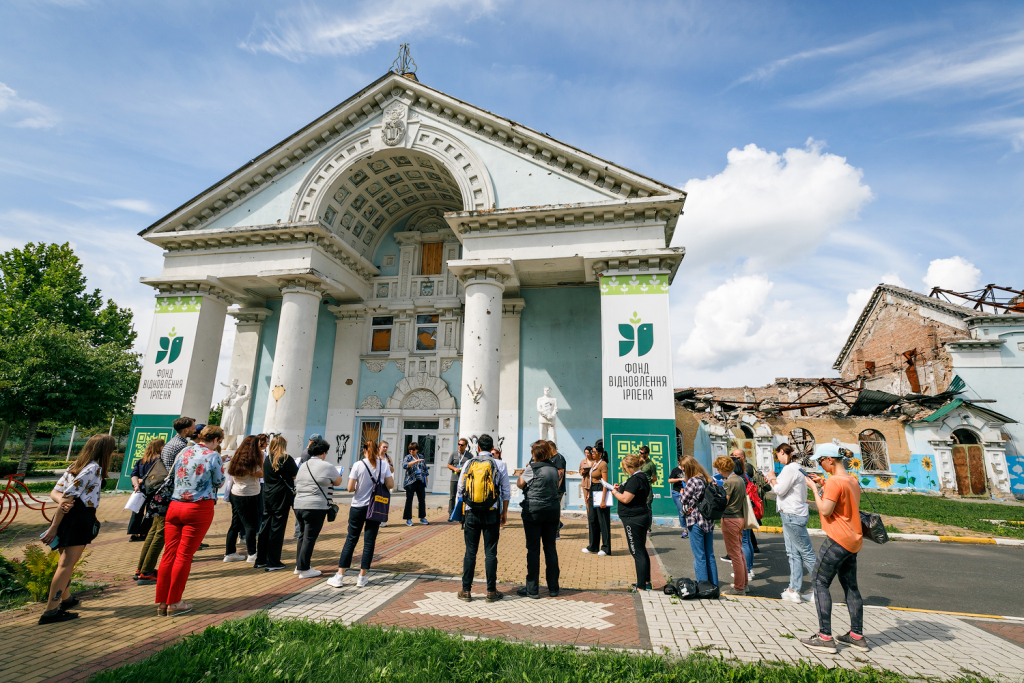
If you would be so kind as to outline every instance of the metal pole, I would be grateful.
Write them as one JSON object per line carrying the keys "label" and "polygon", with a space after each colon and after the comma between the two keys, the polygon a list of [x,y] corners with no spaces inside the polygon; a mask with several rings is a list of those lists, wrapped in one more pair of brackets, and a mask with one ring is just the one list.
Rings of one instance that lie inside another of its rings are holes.
{"label": "metal pole", "polygon": [[70,456],[77,427],[78,426],[74,425],[69,443],[68,451],[67,452],[66,461],[70,460]]}

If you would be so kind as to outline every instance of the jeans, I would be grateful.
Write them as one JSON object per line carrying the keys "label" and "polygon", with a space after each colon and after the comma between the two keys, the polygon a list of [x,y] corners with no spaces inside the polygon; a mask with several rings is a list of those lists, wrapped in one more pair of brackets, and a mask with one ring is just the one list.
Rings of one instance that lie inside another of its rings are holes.
{"label": "jeans", "polygon": [[214,516],[214,499],[207,499],[194,502],[171,501],[165,520],[164,530],[165,536],[165,551],[158,570],[155,603],[160,604],[175,604],[180,602],[190,571],[193,557],[211,524]]}
{"label": "jeans", "polygon": [[741,545],[748,572],[753,570],[753,561],[752,530],[744,530],[742,534],[742,541]]}
{"label": "jeans", "polygon": [[851,632],[857,635],[863,635],[863,605],[857,582],[857,554],[848,551],[827,537],[820,549],[813,579],[815,602],[819,620],[819,630],[822,635],[831,636],[831,618],[832,600],[829,587],[837,574],[844,592],[850,617]]}
{"label": "jeans", "polygon": [[339,559],[339,568],[346,569],[351,567],[353,555],[361,533],[365,527],[365,535],[360,566],[360,570],[369,570],[373,558],[376,540],[381,523],[377,521],[367,520],[368,505],[364,507],[350,507],[347,534],[346,540]]}
{"label": "jeans", "polygon": [[420,519],[426,519],[425,492],[425,486],[424,482],[417,480],[409,482],[406,488],[406,498],[403,519],[408,520],[412,519],[413,496],[415,495],[418,499],[418,510]]}
{"label": "jeans", "polygon": [[283,547],[285,531],[293,497],[287,496],[273,501],[265,500],[264,514],[257,539],[257,553],[256,564],[274,567],[282,566],[281,556]]}
{"label": "jeans", "polygon": [[733,518],[722,518],[721,527],[727,553],[730,558],[733,569],[733,587],[738,590],[742,590],[746,587],[748,570],[745,557],[745,553],[742,547],[743,526],[744,518],[737,517]]}
{"label": "jeans", "polygon": [[298,537],[298,541],[296,553],[296,567],[300,572],[310,569],[311,558],[317,538],[323,527],[327,513],[327,509],[295,509],[295,515],[300,531]]}
{"label": "jeans", "polygon": [[259,507],[258,502],[262,497],[258,495],[248,496],[231,496],[232,517],[226,540],[226,555],[235,554],[238,534],[243,532],[247,555],[254,555],[256,551],[257,539],[259,528]]}
{"label": "jeans", "polygon": [[602,549],[606,554],[611,554],[610,541],[610,514],[611,510],[610,506],[603,508],[594,505],[592,497],[591,497],[588,504],[589,540],[588,548],[591,552],[595,553]]}
{"label": "jeans", "polygon": [[691,551],[694,557],[695,581],[706,581],[718,585],[717,567],[713,544],[713,531],[705,532],[696,524],[689,527],[689,540]]}
{"label": "jeans", "polygon": [[464,527],[464,539],[466,548],[463,565],[462,586],[464,592],[471,592],[472,585],[475,574],[476,561],[481,534],[483,535],[485,558],[485,569],[487,592],[496,592],[497,550],[500,532],[500,516],[496,509],[481,513],[466,509]]}
{"label": "jeans", "polygon": [[164,546],[164,526],[165,518],[161,516],[153,516],[151,525],[144,542],[140,556],[138,570],[143,574],[152,574],[156,569],[159,558]]}
{"label": "jeans", "polygon": [[647,535],[651,528],[652,522],[652,515],[648,510],[645,514],[624,517],[620,516],[625,531],[628,549],[634,560],[637,577],[636,585],[638,590],[644,589],[648,583],[651,583],[650,572],[650,558],[646,547]]}
{"label": "jeans", "polygon": [[457,498],[458,478],[451,480],[450,487],[450,493],[448,510],[449,518],[454,510]]}
{"label": "jeans", "polygon": [[687,522],[681,502],[681,492],[672,491],[672,497],[677,509],[680,526],[683,530],[687,530]]}
{"label": "jeans", "polygon": [[807,528],[808,515],[798,515],[787,513],[781,513],[785,546],[790,566],[790,573],[789,590],[799,593],[802,584],[804,568],[812,578],[816,561],[814,552]]}
{"label": "jeans", "polygon": [[559,509],[534,512],[522,511],[522,520],[526,541],[526,566],[526,590],[529,595],[537,595],[539,591],[540,552],[542,541],[544,554],[546,583],[548,590],[554,592],[559,590],[559,570],[556,543],[559,521]]}

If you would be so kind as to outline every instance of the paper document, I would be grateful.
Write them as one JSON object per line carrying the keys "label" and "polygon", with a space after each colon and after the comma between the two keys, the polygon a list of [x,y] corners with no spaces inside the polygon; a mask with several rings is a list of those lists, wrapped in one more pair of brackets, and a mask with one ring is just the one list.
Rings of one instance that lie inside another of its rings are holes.
{"label": "paper document", "polygon": [[602,491],[593,491],[593,500],[594,506],[599,507],[603,504],[605,507],[614,505],[616,501],[615,499],[608,490]]}
{"label": "paper document", "polygon": [[143,493],[137,491],[132,493],[126,504],[124,509],[129,510],[135,513],[139,513],[145,501],[146,497]]}
{"label": "paper document", "polygon": [[605,480],[601,480],[601,485],[606,489],[612,489],[614,488],[614,484],[612,484]]}

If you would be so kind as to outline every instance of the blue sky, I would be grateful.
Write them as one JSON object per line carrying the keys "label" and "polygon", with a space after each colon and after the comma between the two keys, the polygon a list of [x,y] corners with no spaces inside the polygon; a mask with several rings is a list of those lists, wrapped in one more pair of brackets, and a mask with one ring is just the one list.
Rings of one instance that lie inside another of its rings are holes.
{"label": "blue sky", "polygon": [[825,376],[872,286],[884,280],[924,292],[933,284],[961,290],[992,282],[1020,288],[1024,152],[1024,9],[1020,3],[502,2],[498,0],[340,3],[9,1],[0,6],[0,249],[33,240],[72,241],[84,259],[90,283],[137,312],[141,346],[147,341],[153,298],[137,278],[160,271],[160,251],[135,237],[137,231],[385,73],[401,42],[410,42],[421,82],[690,192],[674,244],[688,249],[672,295],[676,386],[760,385],[778,376]]}

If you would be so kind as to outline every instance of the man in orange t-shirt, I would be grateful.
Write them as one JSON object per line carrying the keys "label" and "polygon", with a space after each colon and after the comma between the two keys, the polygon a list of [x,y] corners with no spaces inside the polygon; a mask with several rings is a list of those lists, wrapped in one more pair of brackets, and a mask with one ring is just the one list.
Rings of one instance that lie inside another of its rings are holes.
{"label": "man in orange t-shirt", "polygon": [[[812,457],[829,476],[827,480],[816,474],[806,477],[812,489],[823,529],[827,536],[820,549],[812,581],[820,631],[814,636],[800,641],[810,649],[829,654],[837,654],[837,641],[866,653],[869,649],[868,641],[863,635],[863,605],[857,582],[857,553],[861,550],[863,539],[859,508],[860,486],[856,478],[847,474],[844,461],[851,453],[833,444],[821,444]],[[837,575],[845,593],[851,625],[849,633],[833,638],[831,631],[831,601],[830,586]]]}

